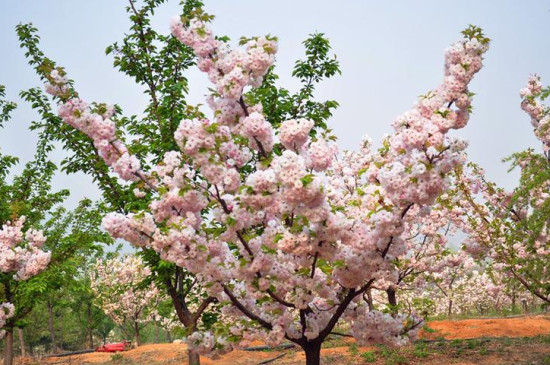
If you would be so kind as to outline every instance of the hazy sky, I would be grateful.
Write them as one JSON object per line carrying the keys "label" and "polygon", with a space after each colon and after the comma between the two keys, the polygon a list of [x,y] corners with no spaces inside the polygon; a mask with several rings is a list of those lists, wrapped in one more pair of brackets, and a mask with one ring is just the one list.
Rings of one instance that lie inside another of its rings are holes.
{"label": "hazy sky", "polygon": [[[501,158],[528,147],[540,148],[533,135],[528,118],[520,109],[518,90],[525,85],[529,73],[537,73],[543,77],[543,82],[550,83],[550,43],[550,1],[421,1],[370,1],[280,0],[276,1],[246,0],[206,0],[206,11],[217,16],[212,26],[217,34],[228,35],[235,40],[242,36],[271,34],[279,37],[278,69],[281,85],[294,90],[298,83],[289,77],[295,60],[303,56],[302,41],[313,31],[323,32],[329,37],[344,74],[321,85],[318,90],[319,99],[336,99],[342,105],[331,122],[343,149],[355,149],[363,135],[368,134],[376,141],[389,132],[391,121],[411,107],[417,96],[437,86],[442,78],[444,48],[460,38],[460,31],[470,23],[481,26],[493,41],[486,56],[485,65],[471,85],[471,91],[475,92],[473,115],[467,128],[455,133],[470,140],[469,157],[487,170],[489,178],[508,188],[516,185],[517,175],[507,173],[508,166],[501,162]],[[110,0],[0,0],[0,84],[6,84],[9,97],[20,105],[12,120],[0,133],[0,143],[3,153],[15,155],[26,161],[32,157],[36,136],[26,129],[36,115],[17,97],[20,90],[41,85],[26,61],[17,41],[14,28],[19,22],[32,22],[39,29],[42,48],[46,55],[65,67],[84,100],[120,104],[127,115],[138,114],[143,110],[145,99],[140,88],[129,79],[113,70],[111,57],[105,56],[104,50],[107,45],[122,38],[129,25],[125,10],[126,2]],[[70,188],[73,194],[68,204],[72,207],[83,196],[94,198],[99,196],[88,177],[58,175],[55,181],[56,188]],[[170,1],[156,12],[153,24],[160,32],[168,32],[169,19],[180,11],[178,1]],[[205,76],[194,70],[189,75],[191,87],[190,103],[202,103],[208,84]],[[56,151],[54,159],[59,160],[64,152]]]}

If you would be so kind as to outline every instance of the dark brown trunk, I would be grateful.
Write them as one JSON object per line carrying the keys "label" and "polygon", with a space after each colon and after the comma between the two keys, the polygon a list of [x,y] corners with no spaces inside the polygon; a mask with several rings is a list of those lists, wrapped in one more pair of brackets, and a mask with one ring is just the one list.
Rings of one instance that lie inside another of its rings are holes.
{"label": "dark brown trunk", "polygon": [[11,328],[6,329],[6,332],[4,340],[5,344],[4,355],[4,365],[13,365],[13,327]]}
{"label": "dark brown trunk", "polygon": [[138,346],[138,348],[141,344],[140,330],[138,322],[134,321],[135,337],[136,342],[136,346]]}
{"label": "dark brown trunk", "polygon": [[92,306],[90,302],[88,302],[87,305],[87,313],[88,333],[89,345],[90,349],[96,348],[94,346],[93,336],[92,317]]}
{"label": "dark brown trunk", "polygon": [[374,310],[374,308],[372,294],[371,290],[369,288],[366,293],[367,299],[367,303],[370,311]]}
{"label": "dark brown trunk", "polygon": [[[193,315],[187,306],[185,301],[185,297],[182,292],[183,288],[183,273],[181,268],[176,266],[175,271],[175,276],[174,281],[168,279],[166,282],[170,296],[180,323],[182,323],[190,335],[195,332],[197,322],[200,317],[200,309]],[[188,359],[189,365],[200,365],[200,355],[188,349]]]}
{"label": "dark brown trunk", "polygon": [[93,330],[94,329],[90,328],[88,330],[89,347],[90,349],[94,349],[95,348],[94,344],[93,335]]}
{"label": "dark brown trunk", "polygon": [[59,328],[57,341],[58,347],[58,352],[63,352],[64,335],[63,326],[64,321],[63,320],[63,315],[62,312],[58,320],[59,325],[60,324]]}
{"label": "dark brown trunk", "polygon": [[321,342],[308,342],[304,345],[302,347],[305,353],[306,357],[306,365],[320,365],[320,360]]}
{"label": "dark brown trunk", "polygon": [[191,365],[200,365],[200,358],[199,354],[193,351],[189,350],[188,351],[188,364]]}
{"label": "dark brown trunk", "polygon": [[448,306],[448,316],[451,316],[452,313],[453,301],[452,299],[449,299]]}
{"label": "dark brown trunk", "polygon": [[392,312],[392,313],[397,314],[398,310],[397,304],[398,306],[396,295],[396,289],[393,287],[389,287],[386,291],[389,305]]}
{"label": "dark brown trunk", "polygon": [[23,357],[27,356],[26,355],[25,343],[24,339],[23,330],[22,328],[18,328],[18,333],[20,347],[21,355]]}
{"label": "dark brown trunk", "polygon": [[53,314],[53,307],[54,306],[49,303],[47,304],[48,312],[48,323],[50,335],[51,343],[52,350],[55,355],[58,351],[54,326],[53,321],[54,321]]}

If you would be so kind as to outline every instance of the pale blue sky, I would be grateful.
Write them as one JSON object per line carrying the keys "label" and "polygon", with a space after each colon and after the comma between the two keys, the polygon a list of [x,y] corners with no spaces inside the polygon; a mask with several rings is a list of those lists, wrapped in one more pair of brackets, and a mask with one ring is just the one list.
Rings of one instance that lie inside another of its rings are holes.
{"label": "pale blue sky", "polygon": [[[468,126],[457,134],[470,140],[469,156],[487,170],[489,178],[508,188],[516,185],[517,175],[507,173],[508,166],[500,162],[502,158],[527,147],[539,148],[539,144],[533,136],[528,118],[520,109],[518,91],[525,84],[529,73],[539,73],[543,78],[543,82],[550,83],[550,70],[548,64],[550,57],[550,1],[422,1],[369,1],[281,0],[277,1],[243,0],[206,0],[205,11],[217,15],[213,25],[215,32],[237,39],[242,35],[250,36],[270,33],[279,37],[278,71],[281,75],[281,84],[290,89],[297,88],[297,83],[289,77],[295,59],[303,56],[301,41],[314,31],[323,32],[329,37],[341,63],[343,75],[323,84],[318,90],[319,99],[337,99],[342,105],[331,122],[343,148],[354,149],[363,135],[368,134],[377,142],[384,133],[390,132],[390,124],[393,119],[411,107],[417,96],[436,86],[442,78],[444,48],[460,38],[460,31],[470,23],[481,26],[493,41],[483,68],[470,87],[477,94],[474,100],[474,113]],[[127,2],[110,0],[0,0],[0,44],[2,51],[0,62],[0,83],[7,86],[8,96],[21,104],[12,121],[0,132],[0,145],[3,151],[28,161],[34,150],[35,135],[25,129],[36,114],[18,98],[19,90],[40,85],[38,79],[27,65],[14,32],[15,25],[20,22],[31,22],[39,28],[44,52],[67,69],[82,97],[88,100],[120,104],[128,114],[139,114],[143,107],[144,98],[140,89],[126,77],[115,72],[103,50],[108,44],[121,39],[129,24],[124,8]],[[71,207],[83,196],[94,198],[99,195],[87,177],[59,175],[54,182],[57,188],[67,187],[72,190]],[[178,1],[170,1],[156,13],[153,24],[160,32],[168,32],[169,19],[179,12]],[[208,84],[205,76],[194,70],[189,73],[191,85],[190,103],[201,103]],[[54,157],[58,160],[64,153],[57,151]]]}

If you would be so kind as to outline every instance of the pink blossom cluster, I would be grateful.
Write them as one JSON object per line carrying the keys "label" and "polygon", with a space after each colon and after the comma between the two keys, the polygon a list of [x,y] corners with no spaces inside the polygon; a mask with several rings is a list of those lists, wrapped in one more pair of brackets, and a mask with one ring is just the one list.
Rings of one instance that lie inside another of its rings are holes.
{"label": "pink blossom cluster", "polygon": [[0,272],[15,272],[14,278],[17,280],[26,280],[40,273],[46,268],[50,261],[51,253],[43,251],[42,247],[46,239],[41,231],[30,229],[24,230],[25,217],[21,216],[18,220],[4,224],[0,232]]}
{"label": "pink blossom cluster", "polygon": [[540,98],[543,90],[541,81],[539,76],[533,75],[529,77],[527,86],[519,91],[522,99],[521,107],[531,118],[531,123],[537,137],[543,144],[545,153],[550,149],[550,115],[548,107],[547,107],[540,102]]}
{"label": "pink blossom cluster", "polygon": [[[349,332],[357,339],[358,344],[365,346],[373,344],[384,343],[393,346],[400,346],[408,344],[410,340],[415,340],[418,336],[423,320],[417,317],[410,318],[401,314],[394,316],[388,313],[384,313],[377,311],[370,311],[363,306],[358,308],[354,314],[356,317]],[[413,321],[415,327],[407,331],[405,325],[408,320]]]}
{"label": "pink blossom cluster", "polygon": [[92,139],[94,146],[107,165],[124,180],[131,181],[136,181],[142,178],[141,163],[135,156],[130,153],[125,145],[118,137],[116,133],[116,124],[111,118],[114,114],[114,109],[112,106],[100,105],[93,109],[82,99],[76,97],[70,98],[64,103],[60,105],[58,112],[63,121],[84,133]]}
{"label": "pink blossom cluster", "polygon": [[60,96],[64,95],[69,92],[68,81],[69,81],[65,73],[61,70],[57,69],[53,69],[48,76],[49,81],[45,85],[46,92],[52,95],[56,96]]}
{"label": "pink blossom cluster", "polygon": [[225,98],[235,100],[241,98],[244,88],[248,85],[259,87],[268,68],[274,63],[277,46],[276,41],[267,37],[257,37],[249,40],[244,44],[244,48],[233,49],[226,44],[215,39],[207,23],[197,18],[192,18],[186,26],[179,17],[174,17],[170,25],[172,33],[176,38],[193,49],[199,58],[198,63],[199,69],[207,74],[211,82],[216,85],[217,92]]}
{"label": "pink blossom cluster", "polygon": [[[51,253],[41,250],[46,239],[41,231],[30,228],[25,231],[24,224],[27,217],[23,216],[12,222],[5,223],[0,230],[0,272],[5,273],[9,273],[14,272],[14,280],[27,280],[43,271],[50,262]],[[0,303],[0,329],[5,325],[7,319],[14,315],[15,307],[10,303]],[[4,336],[5,332],[0,330],[0,339]]]}
{"label": "pink blossom cluster", "polygon": [[475,38],[462,40],[445,51],[445,77],[442,84],[436,89],[421,97],[415,108],[396,119],[393,124],[396,132],[388,139],[388,150],[384,157],[387,162],[377,173],[377,177],[394,204],[401,206],[411,203],[431,205],[448,185],[448,181],[446,177],[453,168],[464,162],[464,158],[461,153],[467,145],[464,141],[449,138],[446,134],[449,130],[463,128],[468,121],[471,101],[468,86],[473,77],[482,67],[482,56],[489,46]]}
{"label": "pink blossom cluster", "polygon": [[314,122],[306,119],[301,119],[297,120],[290,120],[283,122],[279,130],[279,137],[281,142],[286,149],[296,151],[300,150],[305,144],[308,140],[309,136],[309,133],[314,126]]}

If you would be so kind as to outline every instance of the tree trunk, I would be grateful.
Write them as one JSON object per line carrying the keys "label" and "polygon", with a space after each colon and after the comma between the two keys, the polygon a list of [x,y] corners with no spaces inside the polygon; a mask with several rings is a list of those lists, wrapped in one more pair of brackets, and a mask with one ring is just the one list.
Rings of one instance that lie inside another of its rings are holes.
{"label": "tree trunk", "polygon": [[170,330],[166,330],[166,337],[168,342],[171,343],[172,343],[172,340]]}
{"label": "tree trunk", "polygon": [[63,313],[60,313],[60,318],[59,316],[58,323],[60,324],[59,329],[57,340],[57,344],[58,344],[57,348],[58,352],[63,352],[64,337],[63,324],[64,323],[63,318]]}
{"label": "tree trunk", "polygon": [[5,341],[4,358],[4,365],[13,365],[13,327],[6,329],[6,332],[4,340]]}
{"label": "tree trunk", "polygon": [[47,303],[48,313],[48,321],[52,350],[55,355],[57,352],[57,348],[55,331],[53,323],[53,307],[54,306],[49,303]]}
{"label": "tree trunk", "polygon": [[200,358],[199,354],[193,351],[189,350],[188,351],[188,364],[191,365],[200,365]]}
{"label": "tree trunk", "polygon": [[23,330],[22,328],[18,328],[18,333],[20,348],[21,352],[21,356],[24,357],[26,356],[25,341],[24,342]]}
{"label": "tree trunk", "polygon": [[320,360],[321,342],[308,342],[303,346],[302,346],[306,356],[306,365],[320,365]]}
{"label": "tree trunk", "polygon": [[392,314],[397,314],[398,312],[397,304],[398,306],[396,295],[396,290],[394,287],[390,287],[386,290],[388,301],[389,305],[390,303],[390,308],[392,312]]}
{"label": "tree trunk", "polygon": [[451,299],[449,299],[448,306],[448,316],[451,316],[452,312],[453,300]]}
{"label": "tree trunk", "polygon": [[92,320],[92,307],[90,302],[88,302],[87,305],[87,315],[88,331],[89,345],[90,349],[94,349],[93,333]]}
{"label": "tree trunk", "polygon": [[373,300],[372,295],[371,289],[368,289],[366,293],[367,299],[367,303],[370,311],[374,310]]}
{"label": "tree trunk", "polygon": [[138,348],[141,344],[140,330],[138,322],[134,321],[135,337],[136,342],[136,346],[138,346]]}
{"label": "tree trunk", "polygon": [[159,327],[157,323],[155,321],[154,325],[155,329],[155,343],[159,343],[159,337],[160,339],[159,332]]}
{"label": "tree trunk", "polygon": [[95,348],[94,344],[93,335],[93,330],[92,328],[88,328],[88,332],[89,346],[90,349],[94,349]]}

